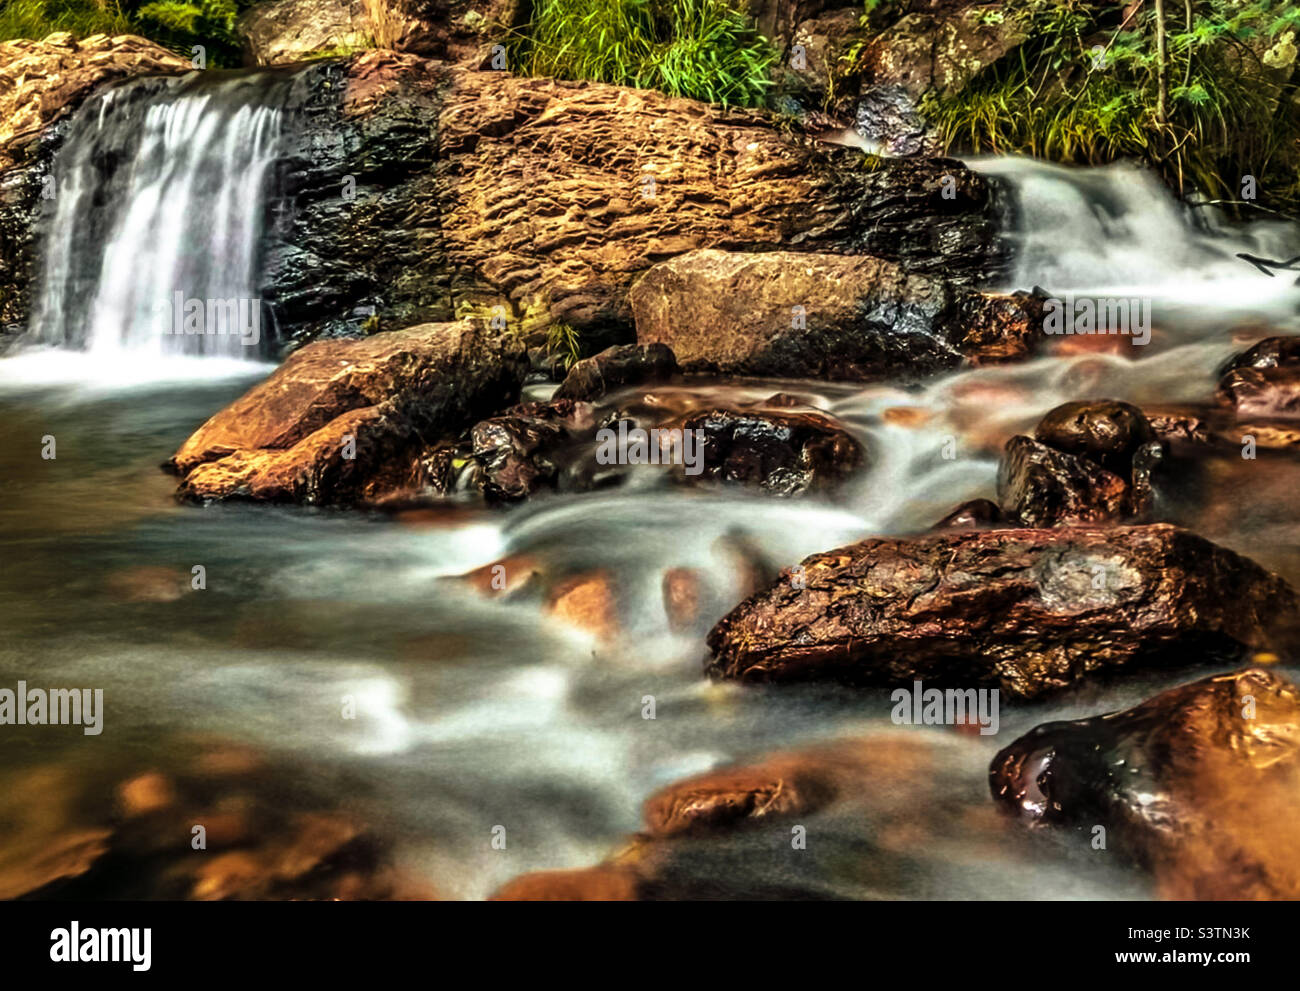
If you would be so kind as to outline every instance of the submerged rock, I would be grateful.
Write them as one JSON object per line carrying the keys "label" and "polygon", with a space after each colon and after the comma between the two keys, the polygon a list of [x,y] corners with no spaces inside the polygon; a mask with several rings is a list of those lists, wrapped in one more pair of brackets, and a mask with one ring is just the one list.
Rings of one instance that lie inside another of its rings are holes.
{"label": "submerged rock", "polygon": [[245,499],[333,504],[362,501],[399,487],[412,472],[423,442],[461,428],[475,416],[500,407],[516,396],[526,370],[521,347],[464,324],[429,324],[357,340],[317,342],[298,351],[268,378],[203,424],[169,461],[182,479],[177,495],[187,499]]}
{"label": "submerged rock", "polygon": [[673,351],[663,344],[653,343],[646,345],[617,345],[607,349],[592,357],[578,361],[569,370],[564,380],[552,397],[553,400],[565,399],[591,401],[601,398],[610,391],[626,386],[660,384],[672,381],[679,376],[679,369]]}
{"label": "submerged rock", "polygon": [[1131,709],[1092,718],[1041,725],[999,753],[990,765],[990,787],[1001,808],[1035,826],[1078,830],[1080,845],[1091,845],[1099,825],[1105,829],[1105,850],[1148,867],[1155,873],[1161,894],[1170,898],[1235,899],[1300,897],[1300,843],[1294,825],[1300,812],[1300,689],[1267,670],[1250,669],[1204,679],[1166,691]]}
{"label": "submerged rock", "polygon": [[916,678],[941,687],[995,686],[1012,697],[1037,697],[1097,673],[1115,673],[1132,668],[1237,658],[1252,649],[1292,647],[1296,595],[1286,583],[1249,560],[1171,524],[1141,526],[941,532],[910,539],[873,539],[810,557],[766,590],[741,603],[709,632],[707,672],[715,677],[751,681],[835,680],[864,685],[908,685]]}
{"label": "submerged rock", "polygon": [[699,249],[653,267],[633,287],[630,298],[639,342],[668,344],[685,370],[843,380],[867,380],[893,376],[915,379],[959,365],[969,357],[997,358],[1026,355],[1042,329],[1035,297],[991,296],[954,288],[935,278],[907,273],[900,265],[878,258],[776,251],[755,253]]}
{"label": "submerged rock", "polygon": [[753,766],[717,770],[668,786],[645,800],[643,815],[650,836],[664,837],[736,828],[743,823],[808,814],[822,807],[834,798],[836,791],[833,773],[813,759],[789,757],[773,759]]}

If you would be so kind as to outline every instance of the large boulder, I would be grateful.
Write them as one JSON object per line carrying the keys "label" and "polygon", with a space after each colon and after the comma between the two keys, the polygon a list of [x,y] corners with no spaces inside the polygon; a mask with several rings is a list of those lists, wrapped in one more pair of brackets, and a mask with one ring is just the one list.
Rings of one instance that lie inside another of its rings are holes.
{"label": "large boulder", "polygon": [[633,287],[630,298],[639,342],[668,344],[685,370],[741,374],[864,380],[890,376],[919,377],[987,356],[994,360],[1027,355],[1041,332],[1041,308],[1034,296],[996,297],[954,287],[937,278],[907,272],[902,266],[880,258],[777,250],[752,254],[701,248],[652,267]]}
{"label": "large boulder", "polygon": [[365,0],[271,0],[256,4],[239,17],[236,30],[244,40],[246,64],[258,66],[273,66],[298,62],[309,56],[329,53],[340,54],[372,46],[374,31],[367,14]]}
{"label": "large boulder", "polygon": [[208,500],[234,498],[315,503],[347,503],[373,499],[408,482],[424,444],[461,429],[475,418],[508,403],[518,393],[526,368],[521,346],[465,324],[431,324],[381,334],[362,340],[316,342],[297,351],[273,375],[204,423],[175,454],[169,464],[182,478],[178,495],[184,498]]}
{"label": "large boulder", "polygon": [[64,121],[100,86],[136,76],[180,74],[192,70],[191,62],[146,39],[130,35],[115,36],[95,35],[78,41],[65,31],[39,40],[0,41],[0,334],[19,331],[27,315],[29,287],[33,276],[37,221],[41,203],[58,193],[57,177],[52,174],[53,157],[62,141]]}
{"label": "large boulder", "polygon": [[1180,528],[1159,524],[1102,528],[944,531],[913,538],[878,538],[809,557],[766,590],[740,604],[710,631],[708,672],[716,677],[752,681],[836,680],[865,685],[908,685],[914,680],[955,687],[993,686],[1014,697],[1035,697],[1065,687],[1094,673],[1242,656],[1249,649],[1292,647],[1296,595],[1286,583],[1251,561]]}
{"label": "large boulder", "polygon": [[[268,252],[269,285],[263,291],[289,337],[355,333],[368,322],[385,329],[467,313],[504,318],[513,328],[567,324],[594,348],[631,341],[633,334],[628,290],[654,264],[698,248],[874,255],[956,282],[979,283],[1003,271],[1006,253],[990,183],[956,162],[876,162],[849,148],[816,142],[797,128],[778,128],[770,114],[712,106],[648,91],[475,71],[378,50],[343,62],[314,63],[302,72],[303,117],[315,125],[299,136],[290,160],[289,218]],[[355,181],[355,198],[340,196],[347,175]]]}
{"label": "large boulder", "polygon": [[1300,811],[1300,689],[1272,672],[1256,668],[1208,678],[1167,691],[1129,710],[1077,721],[1042,724],[996,755],[989,770],[993,795],[1002,809],[1036,827],[1075,831],[1080,848],[1096,850],[1097,826],[1105,828],[1105,850],[1152,869],[1163,897],[1183,899],[1300,899],[1300,844],[1294,826]]}

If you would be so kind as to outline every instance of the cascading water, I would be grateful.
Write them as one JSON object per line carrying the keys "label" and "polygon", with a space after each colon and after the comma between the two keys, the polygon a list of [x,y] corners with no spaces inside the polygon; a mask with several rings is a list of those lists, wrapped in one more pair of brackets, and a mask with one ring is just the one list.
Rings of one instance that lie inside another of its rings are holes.
{"label": "cascading water", "polygon": [[[1290,257],[1296,231],[1269,224],[1230,234],[1191,222],[1166,191],[1131,169],[1077,170],[1003,161],[976,164],[1004,176],[1016,205],[1020,289],[1038,283],[1053,292],[1151,289],[1159,332],[1135,354],[1053,353],[1020,365],[968,369],[917,388],[815,382],[687,383],[702,403],[797,392],[841,419],[871,451],[870,468],[832,503],[696,493],[652,484],[531,503],[505,513],[469,513],[408,522],[230,504],[202,514],[175,506],[156,462],[245,387],[242,382],[152,383],[148,395],[98,390],[0,392],[0,411],[12,436],[54,435],[77,471],[57,472],[19,446],[0,447],[0,533],[12,534],[11,567],[0,570],[0,686],[29,675],[34,659],[51,683],[106,685],[112,727],[96,745],[118,777],[160,766],[164,749],[195,734],[237,742],[397,837],[397,860],[450,897],[481,897],[524,871],[594,865],[639,827],[638,805],[659,786],[717,765],[840,736],[891,731],[889,694],[785,685],[780,692],[709,683],[700,676],[705,631],[744,594],[737,555],[782,565],[865,536],[923,530],[961,500],[994,494],[998,453],[1007,438],[1059,402],[1099,395],[1152,403],[1206,401],[1243,320],[1259,335],[1294,331],[1295,294],[1288,276],[1266,277],[1234,254]],[[171,292],[223,254],[209,205],[200,224],[178,214],[235,187],[198,174],[200,150],[245,191],[220,197],[231,207],[225,239],[239,226],[254,243],[266,176],[250,186],[221,138],[259,126],[273,143],[267,96],[202,94],[182,84],[134,93],[127,87],[74,123],[64,155],[116,177],[113,197],[92,196],[91,171],[68,195],[48,243],[40,329],[50,343],[98,346],[100,325],[90,301],[105,294],[120,302],[105,342],[126,346],[132,308]],[[1005,710],[998,738],[906,729],[934,746],[929,803],[906,809],[920,836],[880,859],[890,870],[853,877],[846,865],[870,864],[871,816],[817,824],[818,853],[799,883],[836,897],[1133,897],[1149,893],[1141,877],[1043,848],[1026,860],[1023,837],[961,813],[988,809],[987,766],[997,747],[1037,724],[1126,707],[1185,677],[1156,673]],[[624,590],[616,644],[600,648],[527,602],[481,598],[457,582],[436,581],[510,556],[553,575],[607,568]],[[1260,464],[1226,458],[1196,527],[1300,581],[1300,534],[1295,532],[1289,479],[1269,490]],[[767,832],[727,837],[688,868],[719,892],[762,891],[772,874]],[[706,605],[688,631],[667,630],[661,587],[670,567],[701,573]],[[12,758],[19,770],[46,763],[88,779],[98,774],[51,734]],[[205,139],[163,168],[164,121]],[[126,285],[103,277],[128,237],[145,242],[147,265],[121,259]],[[162,115],[136,139],[108,119],[127,109],[137,123]],[[206,566],[211,587],[197,596],[183,592],[195,563]],[[867,814],[889,807],[891,795],[865,787],[860,797]],[[510,846],[495,851],[485,839],[495,823],[509,824]],[[1250,517],[1239,513],[1234,487],[1251,484]],[[357,699],[356,719],[338,718],[341,697]],[[627,396],[611,394],[596,416],[617,411]],[[658,700],[656,720],[639,715],[646,694]],[[0,384],[9,377],[18,357],[0,361]],[[1251,463],[1249,482],[1227,471]]]}
{"label": "cascading water", "polygon": [[273,88],[250,76],[212,79],[196,74],[182,79],[136,81],[101,92],[79,110],[54,161],[53,211],[46,219],[38,286],[34,295],[31,337],[41,344],[88,350],[97,357],[127,354],[135,358],[174,354],[254,359],[261,355],[267,315],[258,297],[264,221],[275,163],[281,151],[283,112]]}

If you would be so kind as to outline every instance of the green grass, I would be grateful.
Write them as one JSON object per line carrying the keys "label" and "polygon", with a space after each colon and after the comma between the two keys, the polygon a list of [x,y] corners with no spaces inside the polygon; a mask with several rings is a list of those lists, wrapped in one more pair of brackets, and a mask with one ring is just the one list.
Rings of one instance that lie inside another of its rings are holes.
{"label": "green grass", "polygon": [[141,35],[185,56],[190,56],[193,45],[203,45],[210,66],[238,66],[241,60],[241,42],[235,32],[236,17],[252,0],[84,0],[0,0],[0,40],[41,39],[52,33],[67,31],[80,38],[102,33],[113,35],[127,33]]}
{"label": "green grass", "polygon": [[0,41],[19,39],[40,39],[52,33],[66,31],[80,37],[103,33],[112,35],[131,32],[134,26],[116,2],[92,0],[0,0]]}
{"label": "green grass", "polygon": [[754,28],[749,19],[720,0],[536,0],[532,21],[518,32],[508,45],[510,69],[522,74],[604,82],[647,89],[727,105],[763,105],[770,85],[768,70],[778,53]]}
{"label": "green grass", "polygon": [[[1068,164],[1100,164],[1124,158],[1142,158],[1158,168],[1175,187],[1187,193],[1196,188],[1213,198],[1239,198],[1241,178],[1249,173],[1260,181],[1261,197],[1294,212],[1300,205],[1294,182],[1300,115],[1292,101],[1294,85],[1276,89],[1264,84],[1259,61],[1249,43],[1257,37],[1270,37],[1288,27],[1299,7],[1267,0],[1229,5],[1211,0],[1193,4],[1192,28],[1187,30],[1183,5],[1167,4],[1168,52],[1165,65],[1168,101],[1164,119],[1158,113],[1157,57],[1150,10],[1121,22],[1117,8],[1089,8],[1077,3],[1031,5],[1024,12],[1031,39],[957,95],[924,99],[920,110],[940,130],[947,147],[982,152],[1025,154]],[[1094,47],[1100,42],[1106,50],[1104,64],[1094,60]]]}

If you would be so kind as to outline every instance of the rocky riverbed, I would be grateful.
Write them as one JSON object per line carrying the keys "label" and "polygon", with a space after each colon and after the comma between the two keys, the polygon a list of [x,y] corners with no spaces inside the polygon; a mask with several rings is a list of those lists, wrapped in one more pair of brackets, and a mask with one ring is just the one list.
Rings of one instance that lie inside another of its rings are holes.
{"label": "rocky riverbed", "polygon": [[[919,109],[925,93],[956,91],[1024,39],[944,3],[878,25],[823,4],[760,4],[754,15],[782,45],[814,49],[797,114],[731,108],[608,84],[529,78],[491,67],[493,25],[518,25],[515,4],[457,4],[451,21],[416,3],[281,1],[244,20],[251,70],[203,70],[136,36],[0,42],[0,408],[6,421],[0,530],[10,565],[0,578],[1,897],[664,899],[703,898],[1297,898],[1300,870],[1289,814],[1297,801],[1300,374],[1300,291],[1237,255],[1284,259],[1300,253],[1300,227],[1277,219],[1244,226],[1183,205],[1151,175],[1125,165],[1077,172],[1036,162],[941,157]],[[200,347],[186,329],[140,330],[154,303],[224,289],[266,315],[246,349]],[[103,731],[92,736],[10,702],[30,684],[102,689]],[[1056,334],[1048,316],[1065,295],[1138,308],[1126,329]],[[872,39],[846,99],[834,56],[865,30]],[[385,47],[302,59],[363,32]],[[239,252],[186,250],[199,228]]]}

